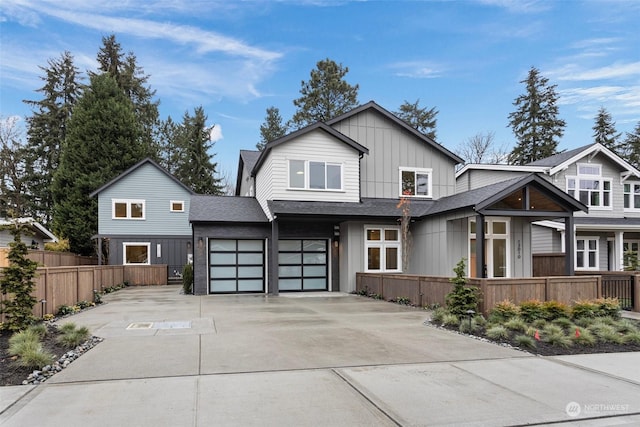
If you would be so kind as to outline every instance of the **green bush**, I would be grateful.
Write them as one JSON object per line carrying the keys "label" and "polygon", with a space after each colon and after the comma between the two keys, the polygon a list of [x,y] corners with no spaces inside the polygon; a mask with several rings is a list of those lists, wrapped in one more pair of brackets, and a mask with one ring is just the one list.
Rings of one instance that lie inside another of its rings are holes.
{"label": "green bush", "polygon": [[527,322],[532,322],[539,319],[546,319],[543,303],[538,300],[529,300],[523,302],[519,304],[520,312],[520,316]]}
{"label": "green bush", "polygon": [[76,305],[81,309],[84,309],[95,306],[95,303],[84,300],[83,301],[79,301]]}
{"label": "green bush", "polygon": [[637,326],[631,321],[627,319],[622,319],[617,322],[613,325],[616,329],[618,332],[628,334],[626,333],[631,333],[639,331],[638,330]]}
{"label": "green bush", "polygon": [[40,340],[40,336],[37,332],[33,330],[28,329],[23,331],[15,333],[11,336],[9,340],[9,344],[8,353],[11,355],[19,355],[38,344]]}
{"label": "green bush", "polygon": [[191,294],[193,289],[194,275],[193,270],[193,266],[190,262],[183,267],[182,278],[183,292],[186,294]]}
{"label": "green bush", "polygon": [[561,332],[559,333],[552,333],[543,335],[543,340],[551,345],[566,348],[570,347],[573,343],[572,339],[568,336]]}
{"label": "green bush", "polygon": [[567,318],[570,314],[570,307],[563,303],[556,301],[552,300],[550,301],[546,301],[542,303],[543,318],[547,320],[554,320],[560,318]]}
{"label": "green bush", "polygon": [[537,329],[544,329],[547,325],[547,321],[543,319],[538,319],[531,322],[531,325]]}
{"label": "green bush", "polygon": [[574,324],[571,320],[565,317],[560,317],[552,321],[552,324],[556,325],[564,329],[573,329],[575,325]]}
{"label": "green bush", "polygon": [[518,347],[529,349],[533,349],[536,347],[536,343],[534,339],[530,336],[526,335],[517,335],[514,339],[515,342]]}
{"label": "green bush", "polygon": [[572,319],[592,318],[596,317],[599,310],[599,308],[597,304],[590,300],[578,300],[573,306],[571,310]]}
{"label": "green bush", "polygon": [[464,319],[461,321],[458,329],[462,333],[470,334],[475,332],[480,329],[479,325],[477,323],[475,318],[470,319],[472,320]]}
{"label": "green bush", "polygon": [[32,325],[27,328],[27,331],[31,331],[38,335],[38,336],[41,340],[46,334],[47,330],[47,328],[44,323],[38,323]]}
{"label": "green bush", "polygon": [[498,340],[501,339],[505,339],[509,338],[509,333],[507,329],[503,326],[497,325],[499,326],[494,326],[488,329],[486,332],[487,337]]}
{"label": "green bush", "polygon": [[575,344],[589,346],[594,346],[597,341],[596,337],[587,329],[579,329],[579,336],[573,335],[572,339]]}
{"label": "green bush", "polygon": [[618,319],[621,317],[620,312],[621,309],[619,301],[617,298],[602,298],[594,300],[594,302],[598,308],[596,315],[600,317],[609,317],[613,319]]}
{"label": "green bush", "polygon": [[453,290],[447,294],[445,299],[447,307],[450,313],[460,316],[467,315],[467,312],[471,310],[478,313],[478,306],[480,299],[480,293],[478,288],[473,286],[466,286],[468,280],[464,277],[466,273],[465,260],[463,257],[458,263],[454,269],[456,276],[449,281],[454,284]]}
{"label": "green bush", "polygon": [[43,367],[51,363],[55,356],[43,349],[41,344],[38,342],[35,346],[24,350],[20,355],[18,360],[18,364],[25,367],[34,369]]}
{"label": "green bush", "polygon": [[628,332],[623,336],[622,340],[622,344],[631,344],[640,345],[640,331],[634,331]]}
{"label": "green bush", "polygon": [[79,306],[70,306],[62,304],[58,309],[57,312],[56,312],[58,316],[63,316],[77,313],[80,309]]}
{"label": "green bush", "polygon": [[562,334],[564,333],[563,329],[559,326],[554,324],[548,324],[543,328],[543,333],[546,335],[553,335]]}
{"label": "green bush", "polygon": [[527,326],[526,322],[522,319],[518,317],[514,317],[507,321],[503,324],[506,328],[512,331],[523,332],[527,331],[526,330]]}
{"label": "green bush", "polygon": [[435,309],[434,309],[431,314],[431,321],[434,323],[442,323],[444,317],[447,313],[446,309],[440,307]]}
{"label": "green bush", "polygon": [[446,326],[457,326],[461,323],[457,315],[450,313],[448,313],[443,316],[442,320],[442,324]]}
{"label": "green bush", "polygon": [[83,343],[89,339],[90,335],[88,328],[84,327],[76,327],[76,325],[72,323],[67,323],[60,328],[61,335],[58,336],[57,341],[61,344],[68,348],[73,348]]}
{"label": "green bush", "polygon": [[494,323],[503,322],[515,317],[519,316],[520,312],[520,308],[512,302],[508,300],[503,300],[505,301],[498,302],[491,310],[489,314],[489,321]]}

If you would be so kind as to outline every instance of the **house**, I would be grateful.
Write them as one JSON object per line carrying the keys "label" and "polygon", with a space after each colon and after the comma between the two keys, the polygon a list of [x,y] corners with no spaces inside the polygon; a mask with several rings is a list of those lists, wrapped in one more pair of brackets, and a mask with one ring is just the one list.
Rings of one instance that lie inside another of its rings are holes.
{"label": "house", "polygon": [[[585,205],[534,171],[487,180],[486,184],[457,191],[456,166],[464,161],[372,101],[324,123],[318,122],[268,143],[262,152],[242,151],[240,155],[235,197],[193,196],[189,215],[194,241],[194,292],[198,294],[217,293],[301,291],[354,291],[357,272],[390,272],[448,276],[458,261],[466,257],[471,277],[531,277],[532,242],[531,223],[539,221],[560,221],[572,225],[575,212],[588,210]],[[401,198],[409,202],[411,246],[404,245],[400,222],[402,212],[398,205]],[[568,273],[573,273],[573,228],[569,227],[565,241]],[[407,258],[408,266],[403,269],[403,257]]]}
{"label": "house", "polygon": [[32,218],[28,217],[26,218],[19,218],[14,220],[4,219],[0,219],[0,248],[4,248],[9,247],[9,243],[13,242],[14,238],[6,227],[12,225],[17,221],[18,223],[26,225],[30,234],[21,236],[21,240],[30,248],[44,250],[44,243],[57,242],[58,240],[54,234],[41,224]]}
{"label": "house", "polygon": [[155,162],[148,158],[143,160],[93,192],[90,196],[98,198],[98,233],[95,237],[98,241],[98,248],[106,248],[106,254],[99,250],[99,264],[107,263],[113,265],[139,265],[168,264],[169,277],[181,276],[183,266],[190,261],[192,241],[191,228],[188,218],[192,191]]}
{"label": "house", "polygon": [[[495,165],[467,165],[456,174],[458,191],[465,191],[501,179],[535,173],[588,207],[588,212],[577,212],[572,222],[575,233],[575,244],[574,269],[580,271],[619,271],[625,268],[625,252],[632,251],[637,259],[640,240],[640,172],[610,150],[598,143],[593,143],[521,166]],[[556,253],[565,251],[566,231],[566,222],[557,220],[533,222],[532,231],[532,253]]]}

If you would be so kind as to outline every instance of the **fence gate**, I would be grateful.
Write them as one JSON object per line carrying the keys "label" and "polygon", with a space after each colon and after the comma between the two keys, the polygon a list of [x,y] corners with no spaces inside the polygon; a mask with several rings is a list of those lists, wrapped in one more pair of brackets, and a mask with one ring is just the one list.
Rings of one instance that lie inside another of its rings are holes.
{"label": "fence gate", "polygon": [[616,298],[618,299],[623,310],[632,310],[633,308],[634,295],[633,276],[627,275],[602,275],[602,296],[606,298]]}

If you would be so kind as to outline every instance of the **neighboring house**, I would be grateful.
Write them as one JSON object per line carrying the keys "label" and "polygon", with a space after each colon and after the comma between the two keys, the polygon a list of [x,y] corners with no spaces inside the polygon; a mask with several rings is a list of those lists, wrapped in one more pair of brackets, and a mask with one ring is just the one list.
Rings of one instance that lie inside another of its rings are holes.
{"label": "neighboring house", "polygon": [[[467,165],[457,173],[457,190],[464,191],[509,176],[520,176],[534,172],[588,207],[588,212],[577,212],[573,221],[575,233],[574,248],[574,269],[585,271],[611,270],[618,271],[624,269],[624,252],[634,251],[637,258],[640,241],[640,172],[607,148],[597,143],[593,143],[521,166],[493,165]],[[532,253],[556,253],[565,251],[566,241],[566,222],[546,220],[534,223],[532,230]]]}
{"label": "neighboring house", "polygon": [[99,253],[99,264],[105,263],[105,257],[110,265],[134,265],[167,264],[170,276],[180,276],[183,267],[190,259],[192,241],[191,228],[188,220],[190,200],[194,193],[151,159],[145,159],[93,192],[90,196],[98,198],[98,247],[108,247],[108,254]]}
{"label": "neighboring house", "polygon": [[44,244],[58,241],[55,235],[40,223],[29,217],[30,218],[19,218],[14,220],[0,219],[0,248],[9,247],[9,243],[13,242],[14,238],[6,227],[13,225],[16,221],[27,226],[29,234],[23,234],[21,237],[21,241],[25,243],[30,249],[35,249],[44,250]]}
{"label": "neighboring house", "polygon": [[[355,290],[356,272],[387,272],[450,276],[455,265],[463,258],[467,258],[471,277],[531,277],[531,222],[561,219],[571,224],[574,212],[588,209],[585,205],[533,171],[488,180],[483,186],[469,187],[457,192],[456,167],[463,160],[372,101],[325,123],[318,122],[268,143],[262,152],[244,151],[240,154],[236,197],[193,196],[189,215],[196,247],[194,251],[194,290],[195,294],[250,292],[309,291],[323,290],[348,292]],[[402,196],[410,202],[412,244],[409,253],[404,254],[399,220],[403,216],[398,204]],[[573,251],[567,250],[567,274],[573,273]],[[409,257],[409,268],[403,271],[403,256]],[[568,233],[567,246],[573,242],[572,233]]]}

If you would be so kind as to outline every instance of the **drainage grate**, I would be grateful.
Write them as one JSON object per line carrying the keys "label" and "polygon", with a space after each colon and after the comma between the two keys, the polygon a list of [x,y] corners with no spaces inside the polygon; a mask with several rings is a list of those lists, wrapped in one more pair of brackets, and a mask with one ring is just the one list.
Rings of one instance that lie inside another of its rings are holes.
{"label": "drainage grate", "polygon": [[158,329],[182,329],[191,328],[191,322],[189,321],[172,321],[170,322],[154,322],[153,324],[153,328]]}
{"label": "drainage grate", "polygon": [[153,323],[151,322],[139,322],[135,323],[132,323],[128,325],[126,329],[151,329],[153,325]]}

